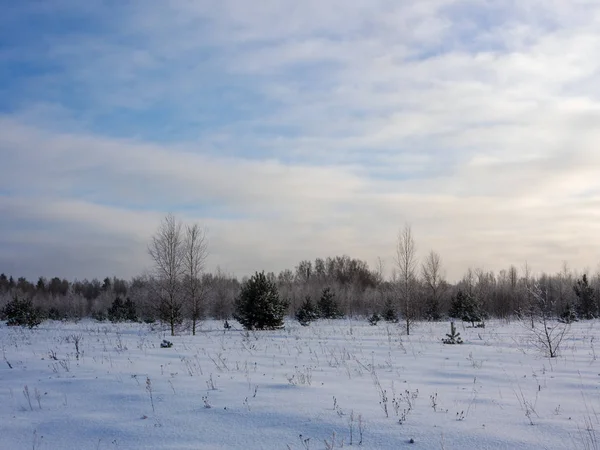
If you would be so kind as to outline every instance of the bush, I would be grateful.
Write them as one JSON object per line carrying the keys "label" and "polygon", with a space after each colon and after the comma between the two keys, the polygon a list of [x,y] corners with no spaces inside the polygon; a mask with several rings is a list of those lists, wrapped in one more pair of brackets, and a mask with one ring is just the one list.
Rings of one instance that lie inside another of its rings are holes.
{"label": "bush", "polygon": [[288,302],[284,300],[280,299],[275,283],[267,278],[263,272],[259,273],[258,272],[242,285],[240,295],[235,301],[235,308],[234,317],[246,330],[260,329],[276,329],[282,327],[285,313],[288,306]]}
{"label": "bush", "polygon": [[302,326],[306,326],[310,324],[314,320],[318,319],[318,314],[311,300],[310,296],[307,296],[304,301],[300,308],[296,313],[296,318]]}
{"label": "bush", "polygon": [[42,323],[45,318],[41,308],[34,307],[30,299],[24,299],[20,300],[16,295],[2,310],[2,316],[7,320],[6,324],[10,326],[20,326],[33,328]]}
{"label": "bush", "polygon": [[373,326],[377,325],[380,320],[381,320],[381,316],[379,314],[375,313],[373,313],[368,319],[369,323]]}
{"label": "bush", "polygon": [[320,317],[326,319],[334,319],[342,317],[343,315],[340,311],[337,303],[335,300],[335,295],[328,286],[323,291],[321,297],[317,303],[317,307]]}

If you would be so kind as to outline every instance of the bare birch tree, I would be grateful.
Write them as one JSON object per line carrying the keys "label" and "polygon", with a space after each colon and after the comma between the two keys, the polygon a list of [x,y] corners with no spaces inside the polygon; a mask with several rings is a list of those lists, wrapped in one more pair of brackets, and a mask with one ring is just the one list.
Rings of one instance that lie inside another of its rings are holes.
{"label": "bare birch tree", "polygon": [[423,279],[428,290],[428,294],[427,315],[429,320],[438,320],[441,316],[440,308],[441,310],[440,299],[447,287],[445,280],[445,275],[442,268],[441,258],[439,254],[432,250],[428,255],[422,265],[422,273]]}
{"label": "bare birch tree", "polygon": [[185,245],[182,233],[182,224],[173,215],[169,214],[163,220],[152,240],[148,248],[148,252],[154,263],[154,288],[158,303],[158,311],[161,321],[168,323],[172,336],[175,335],[175,326],[181,323],[183,304],[181,282],[185,269]]}
{"label": "bare birch tree", "polygon": [[205,262],[208,255],[208,243],[205,230],[195,224],[186,228],[184,242],[184,250],[183,263],[184,273],[183,284],[186,304],[189,310],[189,314],[192,321],[192,334],[195,335],[198,321],[204,317],[206,286],[202,278]]}
{"label": "bare birch tree", "polygon": [[405,322],[407,335],[410,335],[410,326],[416,316],[416,309],[414,304],[414,296],[416,277],[417,260],[416,255],[416,247],[410,225],[406,224],[403,229],[399,231],[397,240],[395,261],[398,268],[400,299],[400,305]]}
{"label": "bare birch tree", "polygon": [[517,268],[513,264],[509,268],[508,272],[509,290],[512,302],[513,308],[512,312],[518,316],[518,317],[522,317],[523,313],[522,308],[522,301],[520,292],[518,292],[518,272]]}
{"label": "bare birch tree", "polygon": [[538,301],[534,297],[532,287],[533,289],[533,279],[530,266],[527,261],[524,262],[522,273],[523,271],[523,275],[522,279],[524,292],[523,298],[526,306],[526,312],[529,317],[530,322],[532,329],[535,326],[534,321],[536,313],[537,305]]}

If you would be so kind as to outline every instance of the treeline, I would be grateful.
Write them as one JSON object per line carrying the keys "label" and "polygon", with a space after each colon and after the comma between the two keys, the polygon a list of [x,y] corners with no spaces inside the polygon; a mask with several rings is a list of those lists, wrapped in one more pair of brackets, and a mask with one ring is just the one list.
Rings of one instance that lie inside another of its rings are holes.
{"label": "treeline", "polygon": [[[371,269],[366,262],[346,256],[339,256],[299,262],[294,269],[264,275],[276,285],[280,296],[288,302],[287,316],[294,317],[308,297],[317,303],[326,289],[335,297],[340,314],[351,317],[389,314],[392,309],[401,320],[409,312],[411,320],[439,320],[455,315],[460,302],[472,304],[484,317],[512,318],[532,315],[537,296],[543,295],[551,314],[557,317],[588,319],[598,317],[600,313],[600,274],[575,274],[565,266],[558,273],[533,276],[527,265],[520,270],[513,266],[496,273],[479,269],[469,269],[458,283],[446,282],[438,255],[430,254],[426,260],[409,278],[410,308],[406,308],[407,292],[397,271],[386,280],[381,263],[376,269]],[[136,277],[130,280],[107,277],[103,279],[69,281],[65,279],[40,277],[35,283],[22,277],[16,279],[0,273],[0,309],[16,297],[29,300],[50,319],[72,319],[92,317],[102,320],[107,319],[116,299],[134,304],[136,318],[149,321],[161,319],[161,294],[157,290],[157,280],[152,275]],[[198,319],[211,318],[224,320],[232,317],[241,287],[246,281],[218,270],[214,273],[203,273],[200,278],[195,312],[186,300],[185,276],[176,282],[182,285],[174,291],[180,296],[177,300],[178,312],[181,319],[189,319],[196,314]],[[437,261],[437,269],[432,271],[431,261]]]}

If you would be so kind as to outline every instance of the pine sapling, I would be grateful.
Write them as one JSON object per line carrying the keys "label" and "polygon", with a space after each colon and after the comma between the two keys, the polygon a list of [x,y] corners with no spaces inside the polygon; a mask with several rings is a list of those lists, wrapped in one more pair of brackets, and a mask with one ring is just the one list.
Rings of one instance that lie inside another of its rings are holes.
{"label": "pine sapling", "polygon": [[463,342],[461,336],[460,338],[460,333],[457,332],[455,326],[454,322],[453,321],[449,324],[451,325],[451,330],[449,334],[446,334],[447,338],[441,340],[445,344],[452,344],[450,345],[458,344],[462,344]]}

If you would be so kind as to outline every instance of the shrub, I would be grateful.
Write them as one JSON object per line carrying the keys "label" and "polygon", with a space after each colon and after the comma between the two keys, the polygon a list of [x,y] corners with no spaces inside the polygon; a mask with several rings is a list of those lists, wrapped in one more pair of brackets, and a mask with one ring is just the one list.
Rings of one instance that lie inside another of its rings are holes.
{"label": "shrub", "polygon": [[275,283],[267,278],[263,272],[259,273],[258,272],[242,285],[240,295],[235,301],[235,310],[234,317],[246,330],[260,329],[276,329],[282,327],[285,313],[288,306],[288,302],[284,300],[280,299]]}
{"label": "shrub", "polygon": [[[554,307],[553,301],[548,294],[548,290],[541,287],[536,283],[528,290],[531,297],[531,327],[526,326],[532,337],[531,344],[548,357],[553,358],[558,356],[563,341],[570,328],[570,317],[566,317],[567,322],[555,322],[552,320]],[[567,308],[567,313],[572,308]]]}
{"label": "shrub", "polygon": [[306,296],[305,300],[301,306],[296,313],[296,318],[301,325],[305,326],[309,325],[311,321],[318,319],[318,314],[311,300],[310,296]]}
{"label": "shrub", "polygon": [[380,320],[381,320],[381,316],[375,312],[368,318],[369,323],[373,326],[377,325]]}
{"label": "shrub", "polygon": [[16,296],[3,308],[2,313],[3,317],[7,320],[7,325],[12,326],[20,326],[34,328],[43,322],[44,316],[41,308],[34,307],[30,299],[20,299]]}

